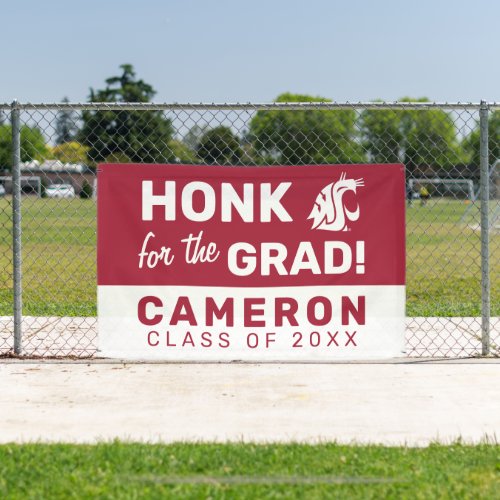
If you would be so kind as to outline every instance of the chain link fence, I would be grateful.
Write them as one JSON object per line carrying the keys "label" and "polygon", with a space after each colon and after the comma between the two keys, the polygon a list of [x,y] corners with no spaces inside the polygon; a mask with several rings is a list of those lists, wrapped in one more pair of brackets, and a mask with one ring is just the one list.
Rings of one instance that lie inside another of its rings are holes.
{"label": "chain link fence", "polygon": [[408,356],[459,357],[500,353],[500,261],[500,107],[495,104],[371,103],[294,103],[218,105],[105,103],[20,104],[0,105],[0,355],[97,357],[96,264],[96,169],[99,162],[175,163],[213,165],[280,165],[355,163],[404,163],[407,175],[407,319],[406,342]]}

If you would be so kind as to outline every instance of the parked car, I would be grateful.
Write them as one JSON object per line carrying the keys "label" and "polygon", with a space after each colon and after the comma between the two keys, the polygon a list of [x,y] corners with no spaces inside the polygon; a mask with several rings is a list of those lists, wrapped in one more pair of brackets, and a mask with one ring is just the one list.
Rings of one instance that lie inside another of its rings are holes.
{"label": "parked car", "polygon": [[6,193],[6,192],[5,188],[3,184],[0,184],[0,197],[4,197]]}
{"label": "parked car", "polygon": [[45,193],[46,197],[51,198],[75,198],[75,191],[74,187],[70,184],[53,184],[45,187]]}

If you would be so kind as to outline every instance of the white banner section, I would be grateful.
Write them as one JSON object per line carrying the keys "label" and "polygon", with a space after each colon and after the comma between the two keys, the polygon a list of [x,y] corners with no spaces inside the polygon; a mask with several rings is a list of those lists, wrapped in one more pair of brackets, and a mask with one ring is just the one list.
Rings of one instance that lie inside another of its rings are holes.
{"label": "white banner section", "polygon": [[251,288],[184,286],[109,286],[98,286],[100,356],[115,358],[179,361],[323,361],[358,359],[383,359],[402,356],[404,348],[405,286],[318,286]]}

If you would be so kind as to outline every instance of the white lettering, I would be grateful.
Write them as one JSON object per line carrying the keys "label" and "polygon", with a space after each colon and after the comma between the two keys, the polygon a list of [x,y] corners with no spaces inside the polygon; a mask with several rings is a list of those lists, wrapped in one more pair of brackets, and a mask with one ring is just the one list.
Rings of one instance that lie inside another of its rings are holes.
{"label": "white lettering", "polygon": [[149,221],[153,220],[153,206],[164,206],[165,210],[165,221],[171,221],[175,220],[175,206],[176,202],[175,195],[175,181],[165,181],[165,194],[161,195],[153,195],[153,182],[150,180],[144,180],[142,183],[142,220]]}
{"label": "white lettering", "polygon": [[[216,202],[214,189],[209,184],[202,182],[191,182],[184,187],[182,194],[182,209],[185,216],[192,221],[203,222],[208,220],[213,217],[215,210]],[[193,197],[196,190],[204,194],[204,209],[200,212],[195,212],[193,205]]]}
{"label": "white lettering", "polygon": [[271,214],[273,211],[280,221],[285,222],[290,222],[293,220],[281,203],[281,199],[291,185],[290,181],[285,183],[280,183],[274,192],[272,192],[270,183],[265,183],[261,184],[261,222],[271,222]]}
{"label": "white lettering", "polygon": [[[204,222],[212,218],[215,214],[217,201],[214,189],[211,185],[205,182],[194,181],[186,184],[182,190],[181,205],[184,216],[190,220],[197,222]],[[255,199],[254,186],[251,182],[243,184],[243,193],[241,198],[231,183],[221,183],[220,199],[221,207],[221,222],[229,222],[233,220],[233,208],[244,222],[253,222],[255,218]],[[155,206],[164,206],[165,221],[176,221],[176,181],[164,181],[165,190],[163,194],[153,194],[153,180],[143,180],[142,185],[142,220],[147,221],[153,220],[153,210]],[[282,204],[282,199],[291,185],[291,181],[279,184],[273,192],[270,182],[260,184],[260,222],[270,222],[273,214],[282,222],[293,222],[292,218]],[[203,196],[203,209],[195,210],[194,199],[198,192]]]}
{"label": "white lettering", "polygon": [[287,271],[283,263],[287,256],[287,248],[284,244],[278,243],[261,243],[261,273],[264,277],[270,275],[271,266],[274,266],[279,275],[288,275]]}
{"label": "white lettering", "polygon": [[[235,276],[247,276],[253,273],[256,268],[256,249],[251,244],[243,242],[232,244],[228,251],[228,268]],[[238,256],[240,252],[250,254],[241,257],[241,261],[244,265],[240,266],[238,262]]]}
{"label": "white lettering", "polygon": [[216,261],[220,255],[215,242],[209,242],[208,245],[201,244],[203,236],[203,231],[200,231],[197,237],[190,233],[188,237],[180,241],[186,244],[185,260],[187,264],[195,264],[199,262],[203,263],[207,262],[211,263]]}
{"label": "white lettering", "polygon": [[222,183],[221,188],[221,220],[224,222],[232,222],[232,206],[236,210],[244,222],[253,222],[254,218],[253,184],[247,183],[243,184],[243,199],[241,199],[232,185],[228,183]]}
{"label": "white lettering", "polygon": [[313,248],[311,242],[300,242],[290,271],[290,275],[294,275],[298,274],[302,270],[311,270],[313,274],[321,274],[321,270],[318,262]]}
{"label": "white lettering", "polygon": [[[238,276],[247,276],[259,270],[261,276],[271,276],[271,271],[281,275],[297,275],[304,271],[308,271],[315,275],[337,275],[349,272],[353,265],[353,259],[357,251],[347,243],[340,241],[324,241],[324,260],[319,261],[312,242],[302,240],[294,250],[279,242],[262,242],[258,248],[247,242],[238,242],[230,246],[228,252],[228,266],[231,273]],[[286,263],[288,258],[290,262]]]}
{"label": "white lettering", "polygon": [[[325,244],[325,260],[324,265],[326,274],[341,274],[347,272],[351,268],[352,262],[352,251],[350,247],[346,242],[338,241],[327,241]],[[342,261],[340,265],[335,265],[334,256],[334,251],[339,249],[342,253]]]}
{"label": "white lettering", "polygon": [[147,267],[151,269],[156,267],[159,262],[163,261],[166,266],[171,265],[174,259],[174,255],[171,255],[171,248],[161,247],[160,252],[154,250],[148,251],[146,250],[148,243],[150,239],[155,237],[155,234],[153,232],[149,232],[144,239],[141,251],[138,255],[139,255],[139,268],[142,269],[144,264],[144,258],[146,258],[146,263]]}

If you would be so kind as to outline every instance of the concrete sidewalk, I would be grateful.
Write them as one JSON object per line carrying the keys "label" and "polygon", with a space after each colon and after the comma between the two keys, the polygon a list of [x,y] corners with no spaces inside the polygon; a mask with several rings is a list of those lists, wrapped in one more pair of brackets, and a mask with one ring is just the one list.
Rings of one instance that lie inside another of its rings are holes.
{"label": "concrete sidewalk", "polygon": [[291,441],[314,442],[327,439],[342,442],[424,445],[433,441],[449,442],[458,438],[471,442],[500,436],[500,360],[430,362],[405,360],[391,363],[283,364],[124,364],[116,362],[64,362],[0,361],[0,442],[44,441],[89,442],[119,438],[134,441],[169,442],[182,440],[195,441]]}

